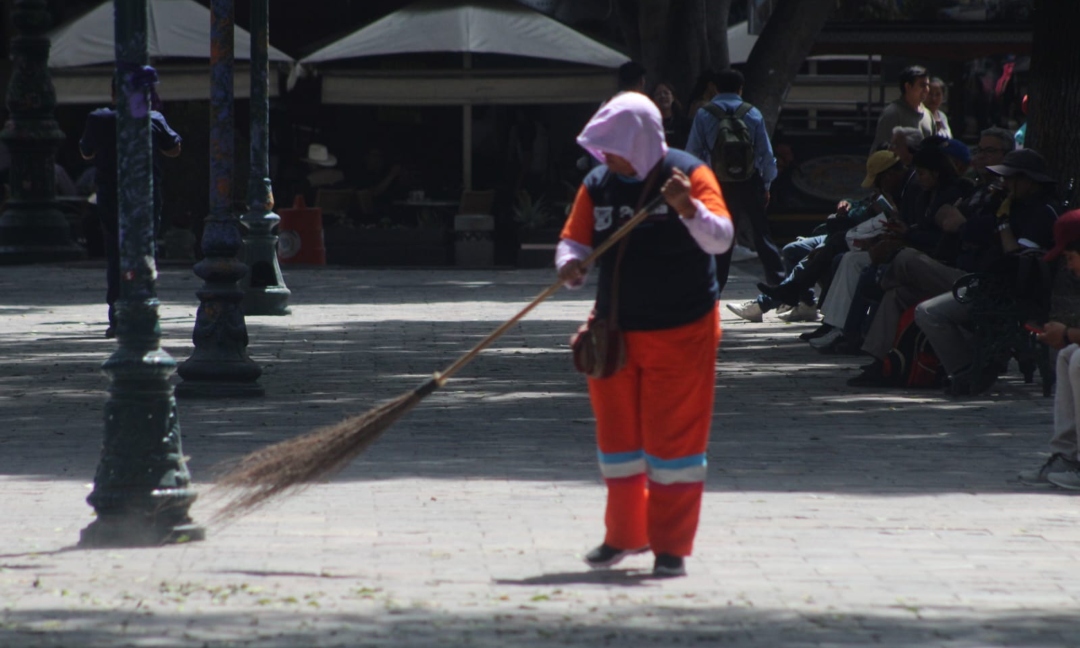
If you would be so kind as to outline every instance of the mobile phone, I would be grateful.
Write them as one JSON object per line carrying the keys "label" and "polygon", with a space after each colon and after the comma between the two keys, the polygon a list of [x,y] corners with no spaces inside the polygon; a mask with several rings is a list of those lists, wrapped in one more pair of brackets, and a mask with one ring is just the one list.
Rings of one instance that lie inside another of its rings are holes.
{"label": "mobile phone", "polygon": [[1022,326],[1031,333],[1040,334],[1044,334],[1045,332],[1044,330],[1038,327],[1026,323]]}
{"label": "mobile phone", "polygon": [[879,195],[875,200],[875,202],[882,212],[889,216],[893,216],[896,214],[896,210],[885,196]]}

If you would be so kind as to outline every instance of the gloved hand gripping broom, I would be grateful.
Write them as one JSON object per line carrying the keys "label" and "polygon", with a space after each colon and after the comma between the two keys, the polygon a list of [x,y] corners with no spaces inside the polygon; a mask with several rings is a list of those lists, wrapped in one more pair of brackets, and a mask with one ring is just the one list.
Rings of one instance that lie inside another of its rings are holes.
{"label": "gloved hand gripping broom", "polygon": [[[276,496],[318,481],[341,470],[379,438],[382,433],[429,395],[442,386],[468,363],[538,305],[560,289],[564,282],[558,280],[542,292],[521,310],[444,370],[436,373],[419,387],[392,400],[377,406],[366,413],[345,419],[340,422],[267,447],[243,457],[236,466],[220,478],[215,488],[239,488],[245,492],[226,504],[214,517],[220,520],[234,518],[249,512]],[[665,200],[661,194],[648,203],[581,262],[586,266],[592,264],[614,244],[623,238]]]}

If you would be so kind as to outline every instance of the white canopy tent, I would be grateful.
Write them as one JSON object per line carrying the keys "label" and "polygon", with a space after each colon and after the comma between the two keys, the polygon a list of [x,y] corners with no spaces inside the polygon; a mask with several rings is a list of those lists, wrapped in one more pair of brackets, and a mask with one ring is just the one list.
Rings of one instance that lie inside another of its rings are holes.
{"label": "white canopy tent", "polygon": [[[74,21],[58,28],[48,35],[51,45],[49,62],[59,103],[100,103],[109,101],[112,66],[115,60],[113,2],[107,1]],[[148,50],[151,59],[210,59],[210,10],[192,0],[148,0]],[[209,70],[205,67],[189,63],[170,63],[157,68],[162,81],[159,92],[163,100],[207,99],[209,91]],[[237,61],[250,59],[250,34],[237,26],[235,30],[235,57]],[[236,76],[236,96],[245,98],[249,93],[249,77],[238,69]],[[291,63],[293,59],[271,45],[268,56],[272,62]]]}
{"label": "white canopy tent", "polygon": [[[401,9],[301,59],[301,65],[323,64],[333,61],[398,54],[451,52],[464,53],[465,68],[451,72],[379,72],[323,70],[322,99],[325,104],[367,105],[460,105],[463,109],[463,163],[465,188],[471,188],[472,105],[477,104],[553,104],[601,102],[615,91],[615,76],[610,72],[630,58],[534,10],[509,1],[484,0],[449,2],[425,0]],[[593,69],[486,71],[471,68],[471,54],[494,54],[559,61],[588,66]]]}
{"label": "white canopy tent", "polygon": [[461,52],[499,54],[563,61],[609,68],[614,68],[629,60],[626,56],[593,40],[541,13],[511,2],[482,1],[449,3],[428,0],[416,3],[391,14],[344,38],[329,45],[302,59],[301,63],[315,63],[368,56],[424,52]]}

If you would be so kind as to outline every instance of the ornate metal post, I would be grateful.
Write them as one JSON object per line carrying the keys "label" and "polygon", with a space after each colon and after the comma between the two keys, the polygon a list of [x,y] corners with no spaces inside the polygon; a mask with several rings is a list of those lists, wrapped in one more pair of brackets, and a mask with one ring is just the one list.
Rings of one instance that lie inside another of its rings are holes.
{"label": "ornate metal post", "polygon": [[45,34],[52,21],[45,0],[15,0],[11,16],[18,33],[11,42],[12,75],[9,83],[6,104],[10,114],[0,137],[9,149],[11,160],[9,175],[10,197],[0,217],[0,263],[22,263],[76,259],[84,256],[84,250],[73,242],[69,223],[55,200],[55,150],[65,137],[52,115],[56,101],[54,88],[47,67],[50,44]]}
{"label": "ornate metal post", "polygon": [[110,395],[105,407],[105,430],[103,448],[89,502],[97,512],[97,519],[81,532],[81,547],[152,545],[204,538],[205,531],[192,523],[187,511],[196,498],[183,457],[176,403],[169,379],[177,364],[160,346],[160,329],[155,282],[151,135],[149,84],[154,76],[147,66],[147,0],[115,0],[115,21],[117,73],[117,162],[120,191],[118,195],[121,287],[117,308],[119,348],[102,366],[111,379]]}
{"label": "ornate metal post", "polygon": [[196,294],[200,300],[193,335],[195,349],[191,357],[179,366],[178,372],[184,381],[175,389],[178,396],[225,397],[263,396],[264,391],[257,381],[263,370],[247,356],[248,336],[241,301],[244,295],[237,282],[247,274],[247,268],[236,256],[242,245],[239,219],[232,212],[232,188],[234,157],[234,0],[211,0],[210,171],[210,213],[205,223],[202,241],[203,259],[194,268],[195,274],[206,282]]}
{"label": "ornate metal post", "polygon": [[246,315],[285,315],[289,313],[287,305],[290,292],[285,285],[276,253],[277,236],[271,232],[281,219],[273,212],[274,202],[269,175],[269,21],[268,0],[252,0],[250,10],[250,30],[251,36],[250,67],[250,165],[247,203],[248,211],[240,218],[247,227],[243,248],[244,260],[250,271],[243,281],[244,291],[243,309]]}

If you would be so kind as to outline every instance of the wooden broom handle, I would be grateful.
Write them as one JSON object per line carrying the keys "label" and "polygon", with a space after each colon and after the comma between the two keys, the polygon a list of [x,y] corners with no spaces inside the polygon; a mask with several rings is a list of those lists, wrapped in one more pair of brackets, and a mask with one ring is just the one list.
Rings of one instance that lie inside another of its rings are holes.
{"label": "wooden broom handle", "polygon": [[[563,285],[562,279],[557,281],[544,290],[519,312],[478,343],[468,352],[443,371],[435,374],[434,381],[439,388],[474,358],[542,302],[558,291]],[[639,210],[634,216],[599,245],[580,263],[584,266],[591,265],[603,254],[649,216],[650,212],[660,206],[666,200],[662,194],[656,197]]]}

